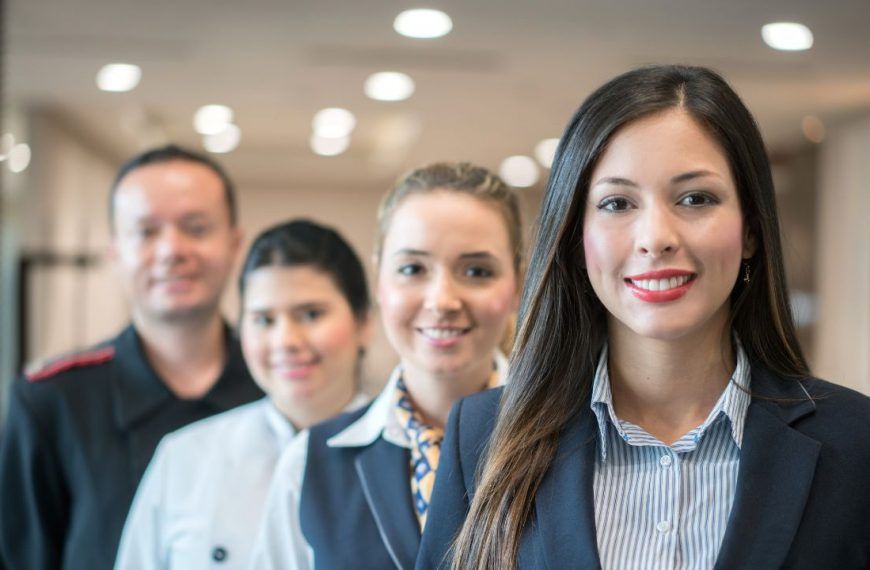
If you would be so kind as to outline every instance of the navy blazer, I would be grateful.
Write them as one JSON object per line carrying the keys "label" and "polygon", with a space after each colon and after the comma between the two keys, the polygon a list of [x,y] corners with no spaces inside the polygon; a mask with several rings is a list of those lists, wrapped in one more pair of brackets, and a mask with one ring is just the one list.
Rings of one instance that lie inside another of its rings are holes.
{"label": "navy blazer", "polygon": [[[752,393],[781,401],[753,397],[747,412],[736,493],[715,568],[720,569],[833,568],[842,569],[870,568],[870,398],[848,389],[816,379],[797,381],[780,378],[757,365],[752,365]],[[532,515],[519,543],[518,567],[526,569],[600,568],[595,527],[593,491],[595,455],[598,451],[598,428],[587,400],[575,418],[569,422],[560,441],[557,454],[538,491]],[[501,394],[500,388],[459,401],[450,414],[431,506],[417,564],[417,570],[448,567],[448,549],[468,512],[470,498],[475,493],[475,475],[483,449],[493,429]]]}
{"label": "navy blazer", "polygon": [[343,414],[334,419],[312,427],[310,432],[300,511],[302,532],[315,554],[314,558],[316,569],[390,569],[408,570],[413,569],[420,541],[420,529],[414,510],[410,488],[410,451],[379,437],[369,445],[361,447],[329,447],[326,442],[359,419],[370,409],[371,404],[357,411]]}

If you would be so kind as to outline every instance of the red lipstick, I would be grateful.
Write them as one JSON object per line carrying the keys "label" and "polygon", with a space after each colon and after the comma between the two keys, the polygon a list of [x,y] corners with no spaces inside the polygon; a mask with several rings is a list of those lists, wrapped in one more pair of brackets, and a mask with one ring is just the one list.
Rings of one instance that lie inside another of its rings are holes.
{"label": "red lipstick", "polygon": [[678,269],[665,269],[635,275],[627,277],[624,281],[632,294],[643,301],[653,303],[662,303],[674,301],[686,294],[695,281],[696,274],[692,272]]}

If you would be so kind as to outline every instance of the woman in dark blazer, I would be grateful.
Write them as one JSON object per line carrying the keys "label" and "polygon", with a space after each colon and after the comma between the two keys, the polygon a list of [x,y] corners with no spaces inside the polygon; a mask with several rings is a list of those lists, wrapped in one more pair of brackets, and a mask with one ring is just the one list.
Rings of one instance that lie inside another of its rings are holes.
{"label": "woman in dark blazer", "polygon": [[603,85],[584,102],[563,134],[543,202],[520,310],[518,334],[506,388],[462,399],[451,411],[434,495],[417,568],[865,568],[870,567],[870,439],[867,435],[870,401],[858,393],[811,377],[795,334],[788,304],[772,178],[761,136],[749,111],[720,76],[704,68],[657,65],[628,72]]}
{"label": "woman in dark blazer", "polygon": [[520,216],[517,195],[493,173],[468,163],[437,163],[411,171],[384,198],[379,213],[376,292],[383,328],[400,361],[380,394],[369,406],[313,427],[286,448],[276,468],[250,568],[293,570],[354,568],[411,570],[414,566],[438,465],[444,425],[453,403],[461,397],[501,384],[506,373],[506,360],[499,347],[518,304],[521,250]]}

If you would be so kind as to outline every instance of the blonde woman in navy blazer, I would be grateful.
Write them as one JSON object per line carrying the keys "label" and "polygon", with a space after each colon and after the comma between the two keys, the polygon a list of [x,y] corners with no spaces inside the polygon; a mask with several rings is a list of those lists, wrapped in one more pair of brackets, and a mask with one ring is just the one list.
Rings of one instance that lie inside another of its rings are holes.
{"label": "blonde woman in navy blazer", "polygon": [[720,75],[700,67],[654,66],[627,72],[597,89],[580,107],[562,137],[542,206],[520,310],[517,338],[506,388],[461,400],[450,414],[433,501],[418,560],[417,568],[489,569],[526,568],[702,568],[745,569],[870,567],[870,470],[870,398],[810,376],[795,334],[787,299],[773,185],[763,142],[750,113]]}
{"label": "blonde woman in navy blazer", "polygon": [[[439,432],[455,399],[501,384],[506,372],[506,360],[498,348],[518,302],[521,245],[518,202],[515,193],[488,170],[465,163],[438,163],[411,172],[384,198],[379,213],[377,297],[385,332],[400,360],[385,388],[369,407],[312,428],[306,438],[292,442],[276,468],[263,526],[251,566],[256,569],[359,568],[413,568],[427,514],[429,493],[438,468],[437,458],[417,452],[440,447]],[[408,429],[408,421],[430,426],[425,438],[415,429]]]}

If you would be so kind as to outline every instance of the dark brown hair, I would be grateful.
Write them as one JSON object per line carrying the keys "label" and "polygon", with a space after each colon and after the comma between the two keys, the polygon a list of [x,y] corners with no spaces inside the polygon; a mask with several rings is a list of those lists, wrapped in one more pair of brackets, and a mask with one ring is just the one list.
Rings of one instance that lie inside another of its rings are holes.
{"label": "dark brown hair", "polygon": [[582,225],[591,172],[613,134],[629,123],[673,108],[684,110],[716,140],[727,157],[736,184],[746,228],[758,245],[754,256],[749,261],[752,279],[747,285],[738,279],[731,294],[731,323],[750,359],[786,376],[799,377],[809,373],[797,340],[787,300],[778,222],[771,173],[762,138],[753,117],[730,86],[717,73],[701,67],[656,66],[637,69],[614,78],[591,94],[574,115],[560,141],[541,209],[520,308],[518,332],[509,374],[495,428],[477,474],[479,483],[467,517],[453,548],[453,569],[514,568],[520,536],[531,515],[537,489],[553,461],[563,427],[577,414],[590,413],[585,397],[590,389],[598,354],[606,338],[606,314],[583,269]]}

